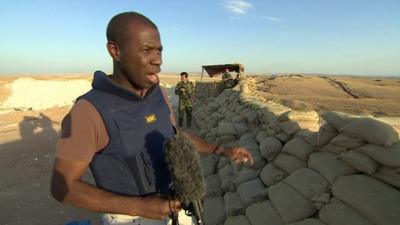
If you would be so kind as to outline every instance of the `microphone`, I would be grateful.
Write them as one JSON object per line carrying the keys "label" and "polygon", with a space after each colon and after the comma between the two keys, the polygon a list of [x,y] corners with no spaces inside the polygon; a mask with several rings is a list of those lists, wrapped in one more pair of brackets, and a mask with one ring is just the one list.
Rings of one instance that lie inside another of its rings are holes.
{"label": "microphone", "polygon": [[[164,142],[164,149],[168,166],[171,173],[173,188],[172,196],[181,202],[187,216],[192,216],[195,220],[196,225],[203,225],[203,208],[201,200],[205,193],[205,183],[200,164],[199,154],[190,139],[182,132],[178,132],[178,133]],[[177,215],[173,215],[173,223],[177,221]]]}

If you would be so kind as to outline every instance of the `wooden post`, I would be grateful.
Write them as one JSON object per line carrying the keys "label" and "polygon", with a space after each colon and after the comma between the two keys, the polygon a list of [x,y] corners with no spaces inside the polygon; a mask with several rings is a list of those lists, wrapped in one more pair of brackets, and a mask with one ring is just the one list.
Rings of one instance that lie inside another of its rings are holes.
{"label": "wooden post", "polygon": [[202,67],[201,79],[202,81],[204,71],[204,67]]}

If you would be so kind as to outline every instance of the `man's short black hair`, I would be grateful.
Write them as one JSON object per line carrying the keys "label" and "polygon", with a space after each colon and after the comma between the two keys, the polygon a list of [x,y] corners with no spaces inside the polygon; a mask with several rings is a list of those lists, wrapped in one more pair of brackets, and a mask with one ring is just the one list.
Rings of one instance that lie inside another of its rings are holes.
{"label": "man's short black hair", "polygon": [[188,77],[188,73],[186,72],[181,72],[180,76],[185,76],[187,78]]}
{"label": "man's short black hair", "polygon": [[130,21],[139,21],[144,24],[152,27],[158,30],[157,26],[148,18],[145,16],[139,13],[135,12],[124,12],[114,16],[109,22],[106,31],[107,41],[112,41],[118,43],[116,44],[121,44],[122,40],[124,40],[129,24]]}

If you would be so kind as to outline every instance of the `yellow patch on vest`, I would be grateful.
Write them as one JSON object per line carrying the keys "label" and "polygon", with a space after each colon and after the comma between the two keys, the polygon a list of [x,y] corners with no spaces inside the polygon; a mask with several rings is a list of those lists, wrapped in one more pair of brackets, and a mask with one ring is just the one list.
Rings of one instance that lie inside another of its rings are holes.
{"label": "yellow patch on vest", "polygon": [[146,115],[145,118],[146,123],[149,124],[156,122],[157,118],[155,114],[148,114],[150,115]]}

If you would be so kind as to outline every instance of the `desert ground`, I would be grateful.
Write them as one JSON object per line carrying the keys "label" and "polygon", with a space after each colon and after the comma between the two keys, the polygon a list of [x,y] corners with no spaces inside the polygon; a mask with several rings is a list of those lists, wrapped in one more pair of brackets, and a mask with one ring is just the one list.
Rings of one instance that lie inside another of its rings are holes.
{"label": "desert ground", "polygon": [[269,99],[296,110],[315,110],[320,113],[327,111],[339,111],[359,115],[361,114],[372,115],[376,117],[400,117],[400,78],[357,77],[353,76],[329,76],[317,75],[313,76],[293,75],[285,75],[287,76],[267,77],[257,76],[257,85],[260,94]]}
{"label": "desert ground", "polygon": [[[99,224],[99,214],[85,211],[61,204],[52,199],[49,190],[49,185],[53,161],[62,118],[67,114],[75,97],[89,89],[91,76],[84,75],[40,76],[28,77],[6,76],[0,77],[0,169],[1,173],[0,186],[0,224],[20,225],[25,224],[47,224],[62,225],[75,220],[91,220],[92,224]],[[400,117],[400,77],[396,78],[310,75],[285,75],[283,76],[256,76],[258,93],[265,98],[297,110],[314,110],[320,113],[334,110],[359,115],[371,115],[395,121]],[[160,83],[169,86],[171,91],[179,79],[179,74],[160,75]],[[74,82],[69,84],[71,88],[61,88],[60,82]],[[85,179],[92,183],[89,173]],[[176,100],[176,96],[170,91],[171,97]],[[201,78],[197,76],[191,78],[196,81]],[[221,78],[210,79],[206,81],[216,81]]]}

